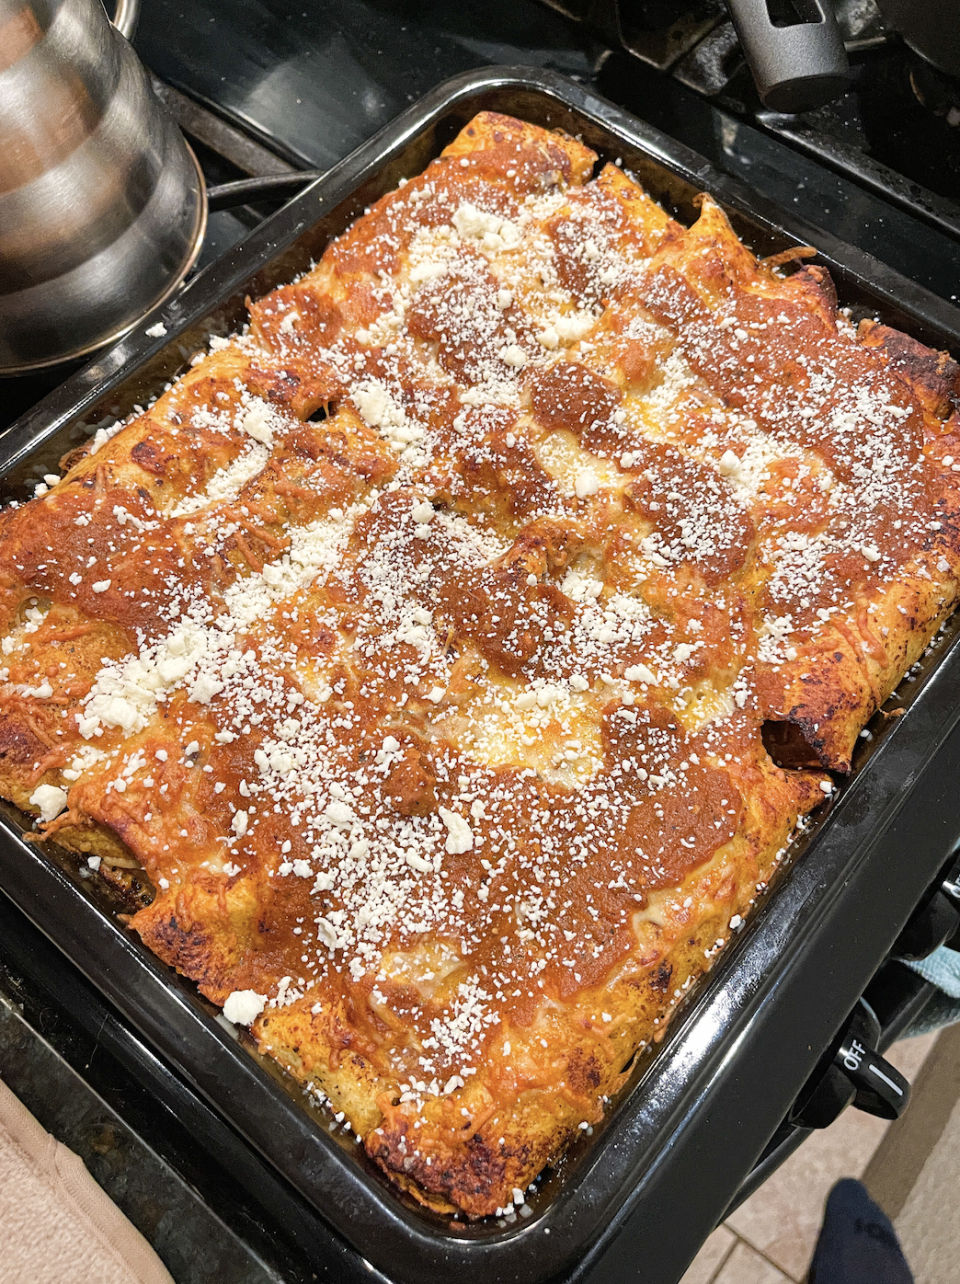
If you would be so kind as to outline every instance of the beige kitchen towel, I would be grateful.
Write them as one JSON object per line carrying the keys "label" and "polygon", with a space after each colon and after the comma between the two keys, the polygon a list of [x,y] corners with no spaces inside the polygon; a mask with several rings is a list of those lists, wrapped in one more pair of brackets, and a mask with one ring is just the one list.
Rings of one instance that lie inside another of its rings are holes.
{"label": "beige kitchen towel", "polygon": [[80,1158],[44,1130],[6,1085],[0,1081],[0,1284],[175,1284],[155,1252],[88,1172]]}

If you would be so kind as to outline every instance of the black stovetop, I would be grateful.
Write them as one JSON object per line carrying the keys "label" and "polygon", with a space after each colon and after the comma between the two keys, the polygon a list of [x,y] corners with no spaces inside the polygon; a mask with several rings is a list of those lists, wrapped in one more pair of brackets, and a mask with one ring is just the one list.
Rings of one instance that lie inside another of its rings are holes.
{"label": "black stovetop", "polygon": [[[145,0],[135,45],[147,66],[163,81],[212,183],[282,168],[327,168],[424,93],[456,72],[490,64],[545,66],[587,83],[810,222],[862,248],[946,299],[960,298],[960,242],[935,208],[909,208],[903,192],[938,183],[940,201],[960,200],[960,169],[931,167],[909,130],[928,130],[932,146],[955,141],[943,117],[926,126],[916,111],[897,134],[879,131],[880,144],[858,142],[866,99],[850,96],[820,113],[833,121],[819,136],[811,118],[775,118],[762,112],[715,3],[705,0],[704,40],[660,60],[611,49],[585,25],[530,0],[462,0],[461,4],[379,0],[231,0],[229,7],[215,0]],[[90,1096],[95,1129],[69,1136],[119,1203],[162,1251],[179,1284],[228,1279],[239,1284],[382,1278],[330,1233],[319,1220],[145,1045],[23,916],[0,898],[0,1068],[44,1123],[61,1134],[65,1124],[51,1097],[30,1093],[40,1071],[58,1095]],[[857,85],[903,85],[907,52],[885,41],[854,54]],[[55,386],[68,370],[0,383],[0,429]],[[263,207],[212,215],[200,270],[247,232]],[[872,148],[880,154],[880,170],[857,164],[840,173],[836,151],[821,141],[839,134],[861,159]],[[899,149],[907,173],[899,189],[880,172]],[[217,142],[216,121],[243,126],[250,147],[236,134]],[[622,1279],[623,1254],[617,1267],[595,1272],[595,1283]],[[209,112],[190,122],[191,102]],[[10,1078],[13,1046],[21,1084]],[[162,1187],[165,1213],[155,1211]]]}
{"label": "black stovetop", "polygon": [[[228,7],[215,0],[145,0],[134,43],[142,59],[163,83],[167,99],[196,149],[210,184],[286,168],[328,168],[439,82],[460,71],[491,64],[544,66],[587,83],[810,222],[863,249],[948,300],[960,300],[960,109],[951,107],[960,87],[945,84],[895,38],[885,38],[869,23],[873,0],[836,0],[851,48],[851,90],[835,103],[801,116],[778,116],[762,108],[719,0],[661,0],[660,11],[689,15],[660,33],[626,33],[637,54],[613,48],[591,27],[533,0],[466,0],[462,4],[336,0],[232,0]],[[65,368],[0,383],[0,428],[10,423],[78,367]],[[249,230],[265,206],[212,215],[199,271]],[[218,131],[236,134],[236,125],[247,135],[224,156]],[[572,13],[588,7],[579,0],[552,1]]]}
{"label": "black stovetop", "polygon": [[[322,168],[343,156],[427,90],[459,71],[488,64],[543,66],[594,84],[601,93],[683,140],[820,226],[832,230],[947,298],[960,295],[960,127],[951,126],[935,104],[923,108],[912,87],[920,60],[896,39],[861,40],[852,55],[852,89],[834,104],[798,117],[777,117],[762,108],[742,59],[736,51],[721,59],[722,74],[708,75],[703,66],[712,47],[730,44],[730,23],[721,20],[721,0],[660,0],[669,13],[707,9],[716,25],[689,23],[690,29],[709,33],[691,47],[675,41],[664,54],[655,40],[643,46],[647,59],[612,50],[592,29],[530,0],[467,0],[462,4],[335,0],[304,6],[300,0],[233,0],[228,8],[214,0],[198,0],[187,9],[176,0],[148,0],[135,43],[145,62],[163,79],[253,127],[291,162]],[[870,11],[871,0],[839,6]],[[830,168],[810,160],[830,156]]]}

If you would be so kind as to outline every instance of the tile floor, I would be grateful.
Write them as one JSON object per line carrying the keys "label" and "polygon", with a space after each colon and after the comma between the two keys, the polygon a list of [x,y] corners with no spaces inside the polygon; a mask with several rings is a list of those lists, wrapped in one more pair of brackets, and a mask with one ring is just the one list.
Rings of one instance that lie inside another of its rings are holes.
{"label": "tile floor", "polygon": [[[769,1180],[709,1237],[680,1284],[802,1284],[815,1246],[827,1195],[834,1182],[845,1176],[862,1177],[891,1125],[859,1111],[847,1110],[831,1128],[811,1136]],[[901,1042],[887,1053],[888,1058],[913,1083],[939,1036],[935,1034]],[[904,1214],[923,1197],[920,1180],[904,1204]],[[957,1156],[960,1165],[960,1105],[955,1111]],[[916,1284],[948,1284],[932,1275],[924,1277],[918,1274]]]}
{"label": "tile floor", "polygon": [[872,1196],[891,1217],[917,1284],[955,1284],[960,1277],[960,1223],[955,1214],[956,1193],[960,1186],[960,1025],[943,1030],[925,1063],[914,1087],[912,1107],[886,1134],[862,1178]]}

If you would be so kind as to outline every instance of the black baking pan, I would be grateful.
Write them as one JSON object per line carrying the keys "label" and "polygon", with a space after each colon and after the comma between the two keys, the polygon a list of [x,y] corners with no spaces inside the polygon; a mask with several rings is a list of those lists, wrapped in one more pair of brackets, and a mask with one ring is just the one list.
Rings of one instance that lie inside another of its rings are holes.
{"label": "black baking pan", "polygon": [[[960,631],[949,625],[888,707],[898,715],[878,714],[849,781],[796,845],[786,868],[708,977],[694,989],[656,1054],[645,1054],[605,1121],[542,1180],[522,1216],[470,1225],[433,1216],[399,1196],[363,1159],[359,1148],[274,1067],[235,1040],[193,988],[152,956],[116,920],[96,879],[83,878],[73,857],[21,841],[22,817],[8,806],[0,820],[0,886],[175,1068],[232,1123],[370,1264],[371,1272],[402,1284],[448,1281],[537,1284],[585,1279],[602,1260],[608,1278],[673,1284],[718,1220],[960,835],[955,783],[960,765]],[[681,220],[694,219],[696,193],[709,190],[728,211],[739,234],[761,255],[799,243],[816,243],[853,315],[873,314],[935,346],[960,351],[960,312],[827,233],[808,227],[713,168],[691,151],[569,80],[545,71],[496,68],[466,74],[442,85],[280,210],[114,348],[58,389],[0,437],[0,484],[3,499],[20,498],[77,442],[157,395],[211,335],[224,335],[244,323],[244,302],[297,275],[375,198],[421,170],[477,111],[490,108],[578,135],[604,158],[621,162]],[[167,333],[148,337],[159,319]]]}

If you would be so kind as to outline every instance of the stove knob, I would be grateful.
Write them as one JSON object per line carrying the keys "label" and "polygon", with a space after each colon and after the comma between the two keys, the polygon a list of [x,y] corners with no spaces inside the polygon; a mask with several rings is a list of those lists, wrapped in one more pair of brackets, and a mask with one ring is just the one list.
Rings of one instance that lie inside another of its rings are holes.
{"label": "stove knob", "polygon": [[835,1056],[834,1065],[846,1074],[855,1089],[854,1104],[857,1108],[881,1118],[891,1120],[899,1118],[909,1101],[910,1083],[887,1061],[848,1029]]}
{"label": "stove knob", "polygon": [[895,1119],[903,1112],[909,1099],[910,1085],[875,1049],[880,1035],[879,1023],[871,1008],[862,999],[840,1033],[833,1041],[796,1101],[788,1117],[791,1124],[806,1128],[824,1128],[833,1123],[847,1106],[851,1105],[882,1118]]}
{"label": "stove knob", "polygon": [[[941,883],[942,893],[948,898],[951,905],[957,908],[960,914],[960,860],[956,860],[950,868]],[[960,942],[956,941],[960,933],[960,927],[949,942],[951,948],[960,949]]]}
{"label": "stove knob", "polygon": [[822,1129],[832,1124],[853,1101],[855,1096],[855,1088],[848,1076],[840,1069],[832,1064],[818,1067],[797,1099],[788,1116],[789,1122],[797,1127]]}
{"label": "stove knob", "polygon": [[917,961],[927,957],[946,942],[954,938],[960,928],[960,907],[949,899],[945,889],[937,892],[911,916],[891,951],[893,957],[908,961]]}

